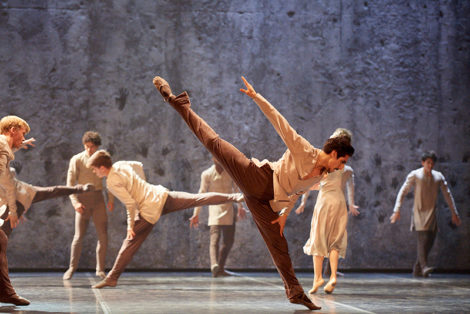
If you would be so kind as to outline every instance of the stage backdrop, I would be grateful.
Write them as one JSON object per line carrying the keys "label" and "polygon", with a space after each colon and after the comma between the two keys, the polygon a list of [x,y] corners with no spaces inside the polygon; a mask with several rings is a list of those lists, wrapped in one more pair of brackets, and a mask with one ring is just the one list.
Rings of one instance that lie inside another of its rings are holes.
{"label": "stage backdrop", "polygon": [[[450,223],[450,213],[441,195],[439,199],[439,231],[430,259],[431,265],[446,270],[469,270],[470,205],[470,71],[470,1],[286,1],[282,0],[246,1],[137,1],[1,0],[0,9],[0,115],[15,114],[27,120],[37,141],[36,148],[16,153],[16,159],[23,164],[19,179],[41,186],[65,184],[69,158],[83,150],[81,136],[87,130],[97,130],[115,160],[137,160],[144,163],[149,182],[163,185],[173,190],[198,192],[201,172],[211,165],[211,157],[172,108],[164,102],[152,84],[155,74],[167,78],[176,94],[187,90],[193,101],[193,107],[216,131],[248,156],[273,160],[280,158],[286,147],[254,102],[240,92],[242,75],[284,115],[295,129],[317,147],[321,147],[336,127],[352,129],[356,154],[349,160],[356,174],[356,200],[361,216],[349,218],[347,258],[339,264],[342,269],[410,269],[416,257],[415,235],[410,230],[411,193],[403,204],[401,221],[394,225],[388,223],[398,190],[410,171],[419,167],[422,152],[433,148],[439,156],[435,169],[444,173],[461,215],[462,225],[455,229]],[[15,230],[10,239],[8,252],[11,269],[64,269],[68,266],[70,247],[74,231],[74,211],[68,198],[37,203],[26,215],[26,221]],[[162,217],[130,265],[128,269],[200,269],[209,267],[207,209],[202,212],[200,229],[190,230],[188,222],[192,209]],[[226,266],[233,269],[273,269],[273,263],[251,217],[237,223],[236,241]],[[298,269],[312,269],[312,258],[303,254],[302,248],[309,235],[311,217],[316,195],[312,195],[304,215],[290,214],[285,231],[294,265]],[[111,267],[126,232],[126,213],[121,203],[109,215],[109,243],[107,267]],[[80,262],[80,269],[95,268],[96,233],[91,222]]]}

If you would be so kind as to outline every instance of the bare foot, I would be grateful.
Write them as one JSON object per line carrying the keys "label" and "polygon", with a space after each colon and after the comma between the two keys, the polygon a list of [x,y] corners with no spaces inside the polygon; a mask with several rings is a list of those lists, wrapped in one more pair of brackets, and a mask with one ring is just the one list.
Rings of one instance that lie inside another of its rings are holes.
{"label": "bare foot", "polygon": [[320,281],[314,281],[313,286],[311,290],[309,290],[309,294],[313,294],[317,292],[318,288],[324,284],[324,280],[322,279],[318,280]]}

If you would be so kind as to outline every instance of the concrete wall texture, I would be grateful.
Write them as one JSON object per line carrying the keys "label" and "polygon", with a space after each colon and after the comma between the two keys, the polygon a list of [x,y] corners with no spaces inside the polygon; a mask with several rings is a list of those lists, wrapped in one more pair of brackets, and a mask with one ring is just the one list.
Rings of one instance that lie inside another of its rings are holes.
{"label": "concrete wall texture", "polygon": [[[470,202],[470,71],[470,1],[359,1],[339,0],[187,1],[115,0],[89,1],[55,0],[1,0],[0,7],[0,115],[15,114],[27,120],[37,141],[37,148],[15,154],[23,166],[19,179],[38,185],[64,184],[69,158],[82,150],[81,137],[85,130],[98,130],[114,160],[138,160],[144,163],[149,181],[176,190],[197,192],[201,172],[211,164],[209,155],[175,112],[164,102],[151,83],[155,74],[167,78],[176,92],[187,90],[192,97],[194,109],[222,136],[249,156],[274,160],[279,159],[286,147],[255,104],[240,91],[242,74],[285,116],[296,130],[319,148],[337,126],[352,129],[356,153],[350,161],[356,175],[356,199],[362,215],[350,218],[348,226],[349,244],[346,259],[339,264],[344,269],[410,269],[416,256],[416,237],[409,230],[412,194],[406,198],[400,222],[392,226],[389,221],[396,195],[408,172],[420,166],[419,158],[423,151],[434,149],[439,157],[435,169],[444,172],[464,223],[458,228],[452,227],[448,208],[441,195],[439,199],[439,231],[430,259],[432,265],[445,270],[470,270]],[[12,233],[8,251],[10,268],[64,269],[68,266],[70,246],[74,230],[74,212],[69,200],[64,198],[35,204],[26,216],[27,220]],[[209,268],[209,229],[204,225],[190,231],[188,222],[192,209],[162,217],[128,269]],[[226,267],[270,269],[274,266],[252,218],[237,224],[236,241]],[[302,247],[308,237],[315,196],[311,198],[303,216],[290,215],[285,232],[295,268],[312,268],[312,258],[303,254]],[[109,245],[107,266],[111,267],[126,231],[126,210],[120,203],[109,217]],[[81,257],[80,268],[95,268],[96,235],[91,222]],[[204,210],[202,222],[208,218]]]}

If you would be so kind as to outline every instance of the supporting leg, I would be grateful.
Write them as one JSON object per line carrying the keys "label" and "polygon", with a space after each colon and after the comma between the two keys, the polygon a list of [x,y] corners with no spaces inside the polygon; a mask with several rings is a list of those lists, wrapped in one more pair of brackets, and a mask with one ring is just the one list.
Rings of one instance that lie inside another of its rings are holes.
{"label": "supporting leg", "polygon": [[70,258],[70,262],[69,267],[63,276],[63,280],[70,280],[78,267],[80,257],[82,248],[83,239],[86,233],[89,224],[89,220],[90,216],[86,208],[83,215],[77,212],[75,214],[75,232],[71,246]]}
{"label": "supporting leg", "polygon": [[330,253],[329,258],[331,270],[331,273],[330,278],[327,284],[324,289],[325,293],[331,294],[333,291],[336,285],[337,281],[337,269],[339,257],[339,253],[338,250],[333,249]]}
{"label": "supporting leg", "polygon": [[98,239],[96,249],[96,276],[103,278],[105,278],[105,266],[106,256],[108,241],[108,235],[107,230],[108,222],[107,217],[106,208],[102,194],[101,199],[96,201],[93,210],[92,216],[93,220],[95,226]]}
{"label": "supporting leg", "polygon": [[318,288],[324,284],[324,281],[322,277],[322,272],[324,256],[315,255],[313,256],[314,274],[314,279],[312,289],[308,293],[313,294],[317,292]]}
{"label": "supporting leg", "polygon": [[220,268],[219,270],[219,274],[225,274],[225,263],[234,242],[235,230],[235,222],[234,224],[221,226],[222,228],[222,232],[223,240],[219,255],[218,264]]}
{"label": "supporting leg", "polygon": [[221,232],[221,226],[215,225],[211,225],[210,228],[210,264],[212,275],[213,277],[217,277],[220,267],[219,269],[220,266],[218,262],[219,256],[219,243]]}
{"label": "supporting leg", "polygon": [[104,280],[93,286],[93,288],[102,288],[108,286],[113,287],[117,285],[117,281],[127,265],[130,263],[133,257],[140,247],[152,230],[154,225],[150,223],[140,217],[135,222],[134,228],[135,236],[132,240],[124,240],[113,267]]}

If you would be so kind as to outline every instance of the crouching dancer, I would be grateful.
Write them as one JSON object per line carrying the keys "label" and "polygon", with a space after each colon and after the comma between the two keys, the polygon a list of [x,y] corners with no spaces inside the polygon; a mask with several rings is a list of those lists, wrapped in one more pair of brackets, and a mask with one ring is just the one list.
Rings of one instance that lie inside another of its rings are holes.
{"label": "crouching dancer", "polygon": [[87,164],[99,178],[106,177],[106,184],[109,191],[125,205],[127,212],[127,235],[122,245],[112,269],[103,280],[91,288],[102,288],[108,286],[114,287],[125,268],[151,231],[161,215],[193,207],[243,201],[243,195],[239,193],[234,194],[206,193],[195,194],[184,192],[171,191],[160,185],[153,185],[146,182],[141,163],[134,161],[119,161],[113,164],[110,154],[102,149],[92,155]]}

